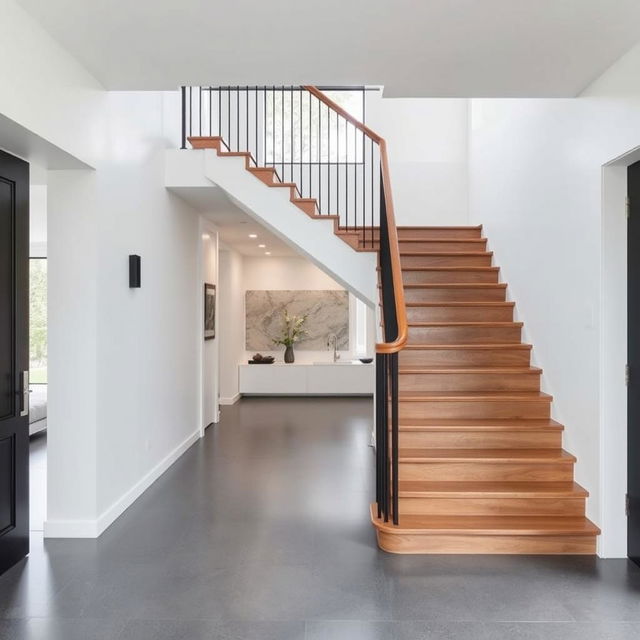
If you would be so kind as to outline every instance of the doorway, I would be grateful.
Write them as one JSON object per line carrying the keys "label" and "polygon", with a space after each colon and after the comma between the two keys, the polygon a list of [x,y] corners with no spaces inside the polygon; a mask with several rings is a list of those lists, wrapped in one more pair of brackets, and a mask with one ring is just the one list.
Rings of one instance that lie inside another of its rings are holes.
{"label": "doorway", "polygon": [[628,555],[635,563],[640,564],[640,161],[628,166],[627,173],[627,195],[628,199],[627,234],[627,291],[628,337],[627,382],[628,395],[627,442],[627,533]]}

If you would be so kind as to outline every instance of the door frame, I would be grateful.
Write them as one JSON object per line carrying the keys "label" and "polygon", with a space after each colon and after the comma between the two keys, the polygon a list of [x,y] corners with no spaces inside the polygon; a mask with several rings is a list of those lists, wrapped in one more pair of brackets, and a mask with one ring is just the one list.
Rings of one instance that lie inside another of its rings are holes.
{"label": "door frame", "polygon": [[640,160],[640,146],[636,146],[602,166],[601,262],[600,269],[600,415],[600,471],[601,503],[599,507],[602,532],[598,545],[598,555],[602,557],[627,557],[627,520],[625,510],[625,498],[627,490],[627,388],[625,378],[627,359],[627,221],[626,213],[627,177],[627,167]]}

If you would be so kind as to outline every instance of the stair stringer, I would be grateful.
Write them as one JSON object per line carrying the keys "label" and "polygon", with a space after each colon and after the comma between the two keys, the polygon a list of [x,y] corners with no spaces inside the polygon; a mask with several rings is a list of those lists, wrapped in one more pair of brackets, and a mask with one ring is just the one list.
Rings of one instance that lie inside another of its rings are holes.
{"label": "stair stringer", "polygon": [[[377,277],[377,253],[355,251],[334,233],[335,226],[333,218],[309,217],[290,201],[290,189],[284,186],[269,187],[246,170],[244,157],[220,157],[214,149],[193,150],[187,152],[169,151],[167,157],[165,183],[168,189],[193,186],[200,189],[204,185],[222,189],[235,204],[297,252],[307,258],[328,275],[364,302],[373,307],[378,304]],[[191,175],[195,171],[201,175]]]}

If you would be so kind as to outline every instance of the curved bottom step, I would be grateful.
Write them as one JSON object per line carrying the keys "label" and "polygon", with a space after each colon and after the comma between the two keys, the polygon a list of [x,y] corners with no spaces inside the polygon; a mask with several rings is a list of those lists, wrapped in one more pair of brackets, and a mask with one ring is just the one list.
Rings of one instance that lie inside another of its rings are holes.
{"label": "curved bottom step", "polygon": [[537,554],[542,555],[565,554],[593,555],[596,551],[596,537],[601,531],[585,517],[478,517],[403,516],[399,527],[378,518],[375,503],[371,508],[371,518],[377,533],[378,544],[384,551],[401,554]]}

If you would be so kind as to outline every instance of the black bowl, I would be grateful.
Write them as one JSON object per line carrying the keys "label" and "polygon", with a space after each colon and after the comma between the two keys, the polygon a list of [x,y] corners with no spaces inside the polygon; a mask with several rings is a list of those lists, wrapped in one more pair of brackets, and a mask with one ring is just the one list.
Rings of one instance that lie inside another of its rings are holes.
{"label": "black bowl", "polygon": [[364,364],[369,364],[373,362],[373,358],[369,357],[367,358],[359,358],[360,362]]}

